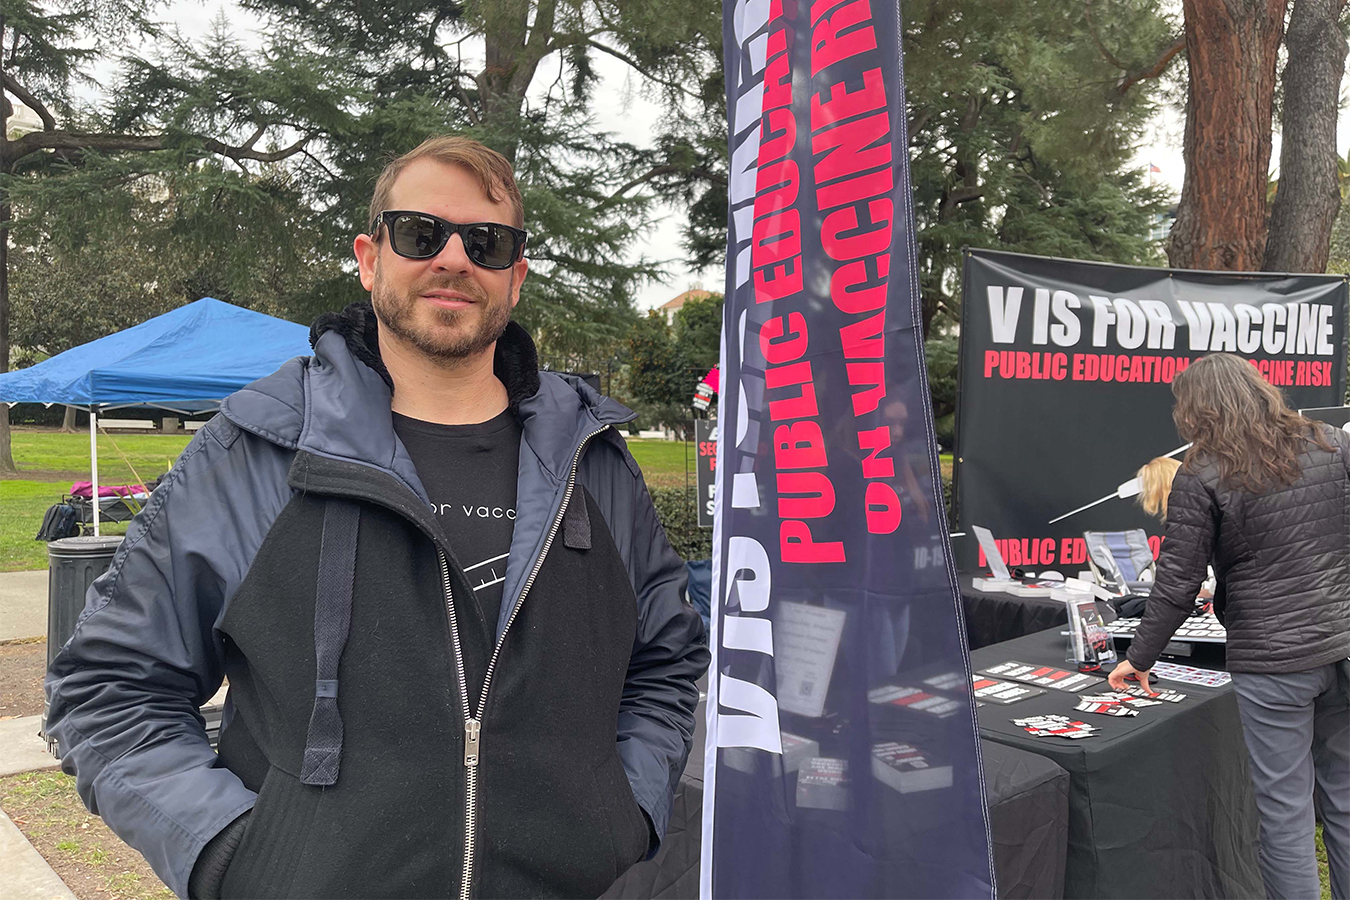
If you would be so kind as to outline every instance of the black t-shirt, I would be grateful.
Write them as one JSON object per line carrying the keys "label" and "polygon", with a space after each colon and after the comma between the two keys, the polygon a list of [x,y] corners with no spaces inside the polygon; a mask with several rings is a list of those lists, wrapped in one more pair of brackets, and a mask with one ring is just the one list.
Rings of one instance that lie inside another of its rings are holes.
{"label": "black t-shirt", "polygon": [[407,450],[458,562],[462,565],[486,621],[489,633],[495,638],[508,557],[516,515],[517,475],[521,427],[509,410],[483,423],[470,425],[447,425],[431,423],[393,413],[394,429]]}

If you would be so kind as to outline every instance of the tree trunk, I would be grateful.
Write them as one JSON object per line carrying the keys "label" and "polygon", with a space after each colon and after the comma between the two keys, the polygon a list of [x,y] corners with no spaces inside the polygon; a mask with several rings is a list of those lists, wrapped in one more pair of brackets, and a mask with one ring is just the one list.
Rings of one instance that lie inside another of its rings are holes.
{"label": "tree trunk", "polygon": [[[9,372],[10,363],[9,326],[8,252],[9,230],[7,226],[11,213],[7,191],[0,190],[0,373]],[[17,468],[13,462],[9,422],[9,407],[0,401],[0,477],[17,474]],[[7,134],[8,102],[0,102],[0,171],[8,173],[10,169]],[[0,76],[3,76],[3,52],[5,29],[5,19],[0,15]]]}
{"label": "tree trunk", "polygon": [[488,132],[488,143],[514,165],[520,138],[519,122],[527,93],[541,60],[548,54],[554,33],[557,0],[495,0],[483,6],[485,67],[478,80],[482,101],[482,122]]}
{"label": "tree trunk", "polygon": [[1271,150],[1271,135],[1276,67],[1288,0],[1183,0],[1189,85],[1184,144],[1186,169],[1177,216],[1168,244],[1169,264],[1179,268],[1251,271],[1261,267],[1266,231],[1266,198]]}
{"label": "tree trunk", "polygon": [[1285,42],[1287,58],[1283,79],[1282,144],[1278,188],[1272,210],[1262,269],[1267,271],[1322,273],[1327,269],[1333,225],[1341,205],[1338,178],[1337,125],[1340,89],[1347,53],[1347,43],[1337,24],[1347,0],[1294,0]]}
{"label": "tree trunk", "polygon": [[77,408],[66,405],[62,425],[60,429],[61,433],[76,433],[77,427]]}

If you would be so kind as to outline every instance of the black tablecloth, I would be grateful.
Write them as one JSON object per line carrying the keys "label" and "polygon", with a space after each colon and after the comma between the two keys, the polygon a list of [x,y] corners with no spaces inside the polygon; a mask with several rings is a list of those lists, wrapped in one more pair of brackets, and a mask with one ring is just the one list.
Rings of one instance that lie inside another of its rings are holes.
{"label": "black tablecloth", "polygon": [[[988,799],[998,893],[1003,898],[1063,898],[1068,822],[1069,773],[1045,757],[985,740],[981,745]],[[692,900],[698,896],[703,782],[705,704],[700,703],[694,744],[686,770],[675,795],[670,825],[661,849],[653,859],[633,866],[602,897],[641,900]]]}
{"label": "black tablecloth", "polygon": [[1068,833],[1068,810],[1071,779],[1066,771],[1049,758],[983,739],[981,745],[996,874],[998,896],[1007,900],[1022,898],[1063,898],[1064,894]]}
{"label": "black tablecloth", "polygon": [[[1122,718],[1074,712],[1076,695],[1054,690],[1011,705],[986,704],[978,710],[982,738],[1047,757],[1069,772],[1071,779],[1065,896],[1073,898],[1214,897],[1265,896],[1257,865],[1257,817],[1235,697],[1230,686],[1219,690],[1165,681],[1161,684],[1187,694],[1183,702],[1145,708],[1138,717]],[[972,662],[976,670],[1010,660],[1063,666],[1065,638],[1056,628],[972,652]],[[1087,739],[1035,738],[1010,722],[1011,718],[1060,713],[1096,726],[1100,734]]]}
{"label": "black tablecloth", "polygon": [[1064,602],[1047,598],[1021,597],[1002,592],[981,592],[971,587],[973,573],[964,573],[959,576],[959,585],[965,614],[969,646],[972,650],[1067,624],[1067,614]]}

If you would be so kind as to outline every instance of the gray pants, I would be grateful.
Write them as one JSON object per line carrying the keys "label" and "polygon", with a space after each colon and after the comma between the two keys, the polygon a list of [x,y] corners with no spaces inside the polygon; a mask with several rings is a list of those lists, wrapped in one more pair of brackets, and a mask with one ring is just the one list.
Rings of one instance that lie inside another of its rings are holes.
{"label": "gray pants", "polygon": [[1260,866],[1269,898],[1319,898],[1315,845],[1314,790],[1322,812],[1324,840],[1330,865],[1332,897],[1338,900],[1350,899],[1350,664],[1344,661],[1301,672],[1282,674],[1233,673],[1260,820]]}

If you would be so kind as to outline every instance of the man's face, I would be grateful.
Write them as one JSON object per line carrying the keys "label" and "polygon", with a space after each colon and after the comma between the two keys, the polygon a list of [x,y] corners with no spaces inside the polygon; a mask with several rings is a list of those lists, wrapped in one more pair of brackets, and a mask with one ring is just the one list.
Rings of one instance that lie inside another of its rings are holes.
{"label": "man's face", "polygon": [[[439,254],[427,260],[407,259],[392,251],[386,229],[382,226],[374,239],[369,235],[357,235],[354,247],[363,286],[369,291],[380,327],[404,343],[436,361],[451,363],[474,357],[490,349],[505,330],[528,267],[523,257],[506,270],[481,268],[466,256],[461,237],[453,234]],[[429,213],[455,223],[490,222],[515,225],[509,205],[490,201],[470,172],[428,158],[412,162],[393,183],[387,208]]]}

